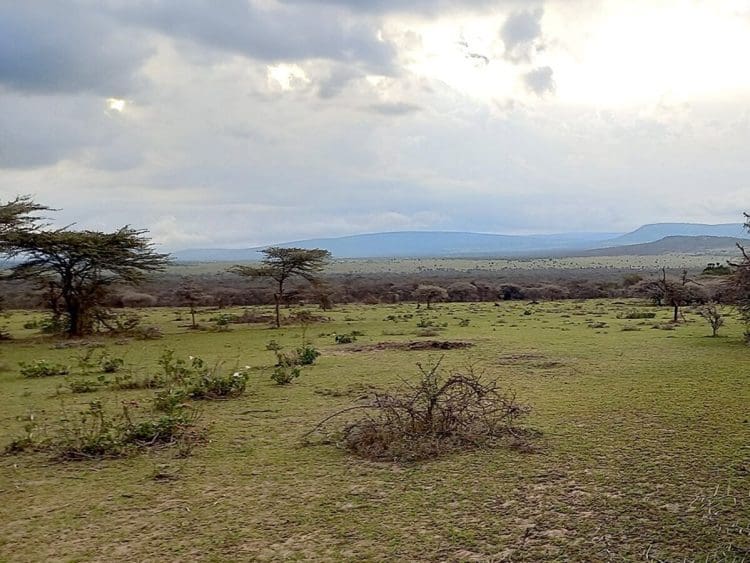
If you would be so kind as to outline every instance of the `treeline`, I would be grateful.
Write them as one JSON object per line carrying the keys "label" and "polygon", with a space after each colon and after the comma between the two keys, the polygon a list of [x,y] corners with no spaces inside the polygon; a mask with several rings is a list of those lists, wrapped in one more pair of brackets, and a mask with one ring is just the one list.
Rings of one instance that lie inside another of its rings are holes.
{"label": "treeline", "polygon": [[[358,274],[324,275],[316,285],[291,282],[285,297],[286,304],[300,304],[330,308],[336,304],[357,303],[367,304],[417,302],[423,299],[423,287],[438,288],[445,292],[435,290],[436,301],[465,302],[491,302],[509,300],[528,300],[539,301],[569,299],[615,298],[641,297],[650,299],[657,303],[664,301],[658,275],[625,274],[621,272],[589,277],[586,273],[547,278],[527,271],[519,274],[498,276],[487,273],[480,275],[465,273],[373,274]],[[223,307],[273,304],[275,287],[270,280],[248,280],[237,275],[223,273],[185,277],[167,274],[158,275],[142,283],[138,288],[116,286],[106,299],[105,306],[117,308],[156,307],[173,307],[191,305]],[[733,303],[735,292],[723,276],[697,276],[686,288],[682,300],[686,304],[700,304],[712,301],[718,303]],[[29,309],[47,307],[44,288],[32,283],[15,282],[4,284],[4,302],[6,308]]]}

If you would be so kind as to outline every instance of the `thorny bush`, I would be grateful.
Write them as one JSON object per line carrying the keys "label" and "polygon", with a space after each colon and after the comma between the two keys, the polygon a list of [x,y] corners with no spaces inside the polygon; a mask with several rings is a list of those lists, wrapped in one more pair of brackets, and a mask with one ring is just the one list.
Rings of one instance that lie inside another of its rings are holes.
{"label": "thorny bush", "polygon": [[441,373],[439,360],[433,367],[425,368],[419,363],[420,379],[414,384],[405,382],[403,387],[395,392],[376,392],[361,404],[336,412],[319,423],[305,438],[323,430],[331,420],[346,420],[339,428],[323,433],[329,441],[333,441],[351,453],[369,459],[383,461],[417,461],[435,457],[454,451],[505,444],[524,449],[530,448],[528,440],[534,433],[515,424],[530,412],[530,408],[518,403],[514,395],[503,392],[496,381],[485,379],[471,368],[462,373],[455,372],[445,376]]}

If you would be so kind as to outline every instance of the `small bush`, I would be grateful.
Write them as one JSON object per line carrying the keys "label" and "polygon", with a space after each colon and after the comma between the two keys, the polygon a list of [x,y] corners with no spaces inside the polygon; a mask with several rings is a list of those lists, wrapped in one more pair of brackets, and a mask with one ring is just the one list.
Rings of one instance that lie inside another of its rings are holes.
{"label": "small bush", "polygon": [[69,369],[67,366],[60,364],[54,364],[44,360],[38,360],[32,363],[20,362],[20,372],[23,377],[32,378],[46,377],[69,374]]}
{"label": "small bush", "polygon": [[312,365],[315,361],[321,354],[318,350],[311,345],[308,344],[304,346],[297,349],[296,352],[298,359],[298,365]]}
{"label": "small bush", "polygon": [[187,390],[180,388],[172,388],[160,391],[159,391],[154,395],[153,402],[153,406],[154,410],[162,412],[173,412],[186,405],[189,399]]}
{"label": "small bush", "polygon": [[301,375],[301,370],[299,367],[291,365],[280,365],[275,367],[271,375],[271,379],[278,385],[286,385],[291,383]]}
{"label": "small bush", "polygon": [[516,426],[516,422],[529,412],[529,408],[517,403],[514,396],[503,393],[495,380],[486,381],[471,370],[446,376],[440,375],[439,362],[428,370],[417,364],[422,375],[415,384],[406,386],[395,393],[377,392],[367,398],[365,403],[335,413],[322,421],[308,435],[320,430],[330,421],[346,414],[365,411],[366,415],[346,422],[339,430],[333,432],[331,438],[349,452],[370,459],[384,461],[416,461],[434,457],[457,450],[498,445],[503,441],[515,447],[520,445],[530,433]]}
{"label": "small bush", "polygon": [[103,353],[100,359],[100,368],[103,373],[114,373],[118,371],[122,368],[124,364],[124,360],[122,358],[110,356],[109,354]]}
{"label": "small bush", "polygon": [[439,335],[444,328],[439,327],[431,327],[433,328],[428,328],[417,330],[415,333],[416,336],[421,337],[434,337]]}
{"label": "small bush", "polygon": [[123,390],[146,389],[150,389],[162,387],[165,385],[165,381],[163,377],[156,375],[151,375],[139,377],[135,377],[130,374],[124,374],[122,375],[115,375],[114,379],[108,384],[114,389]]}
{"label": "small bush", "polygon": [[191,399],[202,400],[213,400],[234,397],[242,395],[245,390],[248,376],[245,371],[241,370],[227,375],[218,375],[214,373],[207,373],[198,377],[189,383],[187,387],[187,394]]}
{"label": "small bush", "polygon": [[272,351],[276,352],[281,350],[282,349],[282,345],[278,343],[275,339],[271,339],[266,345],[266,350]]}
{"label": "small bush", "polygon": [[78,394],[94,392],[101,388],[102,382],[100,381],[94,381],[87,379],[80,378],[78,379],[72,379],[67,382],[67,385],[71,392],[72,393]]}
{"label": "small bush", "polygon": [[655,312],[649,312],[643,311],[631,310],[624,313],[617,314],[617,318],[630,320],[643,319],[650,319],[655,318],[656,314]]}
{"label": "small bush", "polygon": [[207,372],[205,363],[200,357],[189,356],[187,360],[175,357],[175,351],[168,349],[163,352],[158,361],[162,369],[164,376],[168,382],[182,383],[188,380],[193,376],[197,374],[201,374]]}
{"label": "small bush", "polygon": [[139,327],[133,331],[132,336],[139,340],[153,340],[160,339],[164,336],[162,331],[159,327],[152,326],[148,327]]}
{"label": "small bush", "polygon": [[356,342],[357,338],[354,334],[335,334],[334,339],[336,344],[350,344]]}
{"label": "small bush", "polygon": [[5,449],[5,453],[12,454],[30,450],[51,452],[57,460],[80,460],[119,457],[136,452],[142,448],[160,445],[170,445],[194,438],[189,431],[195,424],[200,416],[196,411],[185,408],[172,409],[155,419],[147,419],[133,420],[132,411],[139,406],[135,403],[123,403],[121,413],[114,415],[108,414],[100,401],[91,401],[86,409],[71,418],[64,412],[54,431],[46,435],[34,419],[30,419],[25,426],[25,434],[11,442]]}
{"label": "small bush", "polygon": [[724,317],[715,303],[709,303],[698,309],[698,314],[708,322],[712,330],[712,336],[716,337],[720,328],[724,325]]}

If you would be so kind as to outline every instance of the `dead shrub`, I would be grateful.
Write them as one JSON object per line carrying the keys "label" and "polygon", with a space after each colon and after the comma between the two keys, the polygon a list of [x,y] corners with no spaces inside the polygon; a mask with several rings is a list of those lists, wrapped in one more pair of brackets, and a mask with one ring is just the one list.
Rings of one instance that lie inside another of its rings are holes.
{"label": "dead shrub", "polygon": [[[530,411],[529,407],[519,404],[514,395],[503,393],[496,380],[487,380],[470,368],[463,373],[455,372],[445,376],[440,373],[440,361],[433,366],[425,369],[419,363],[420,377],[415,384],[405,382],[402,388],[394,392],[376,392],[368,396],[364,403],[336,412],[322,421],[306,435],[306,439],[318,432],[322,432],[328,442],[332,441],[351,453],[371,460],[408,462],[429,459],[454,451],[505,444],[517,448],[519,443],[527,441],[531,433],[515,424]],[[329,422],[342,419],[346,421],[336,429],[326,432]]]}

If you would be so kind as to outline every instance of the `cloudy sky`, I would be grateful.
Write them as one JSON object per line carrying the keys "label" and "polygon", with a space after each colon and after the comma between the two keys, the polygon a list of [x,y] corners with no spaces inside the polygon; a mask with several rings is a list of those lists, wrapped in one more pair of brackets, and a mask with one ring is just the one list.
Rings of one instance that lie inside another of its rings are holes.
{"label": "cloudy sky", "polygon": [[504,233],[629,230],[649,221],[738,222],[750,203],[750,2],[744,0],[23,0],[0,0],[0,200],[30,192],[40,202],[60,209],[59,222],[106,230],[125,224],[146,228],[165,249],[214,246],[237,247],[314,237],[392,230],[462,230]]}

